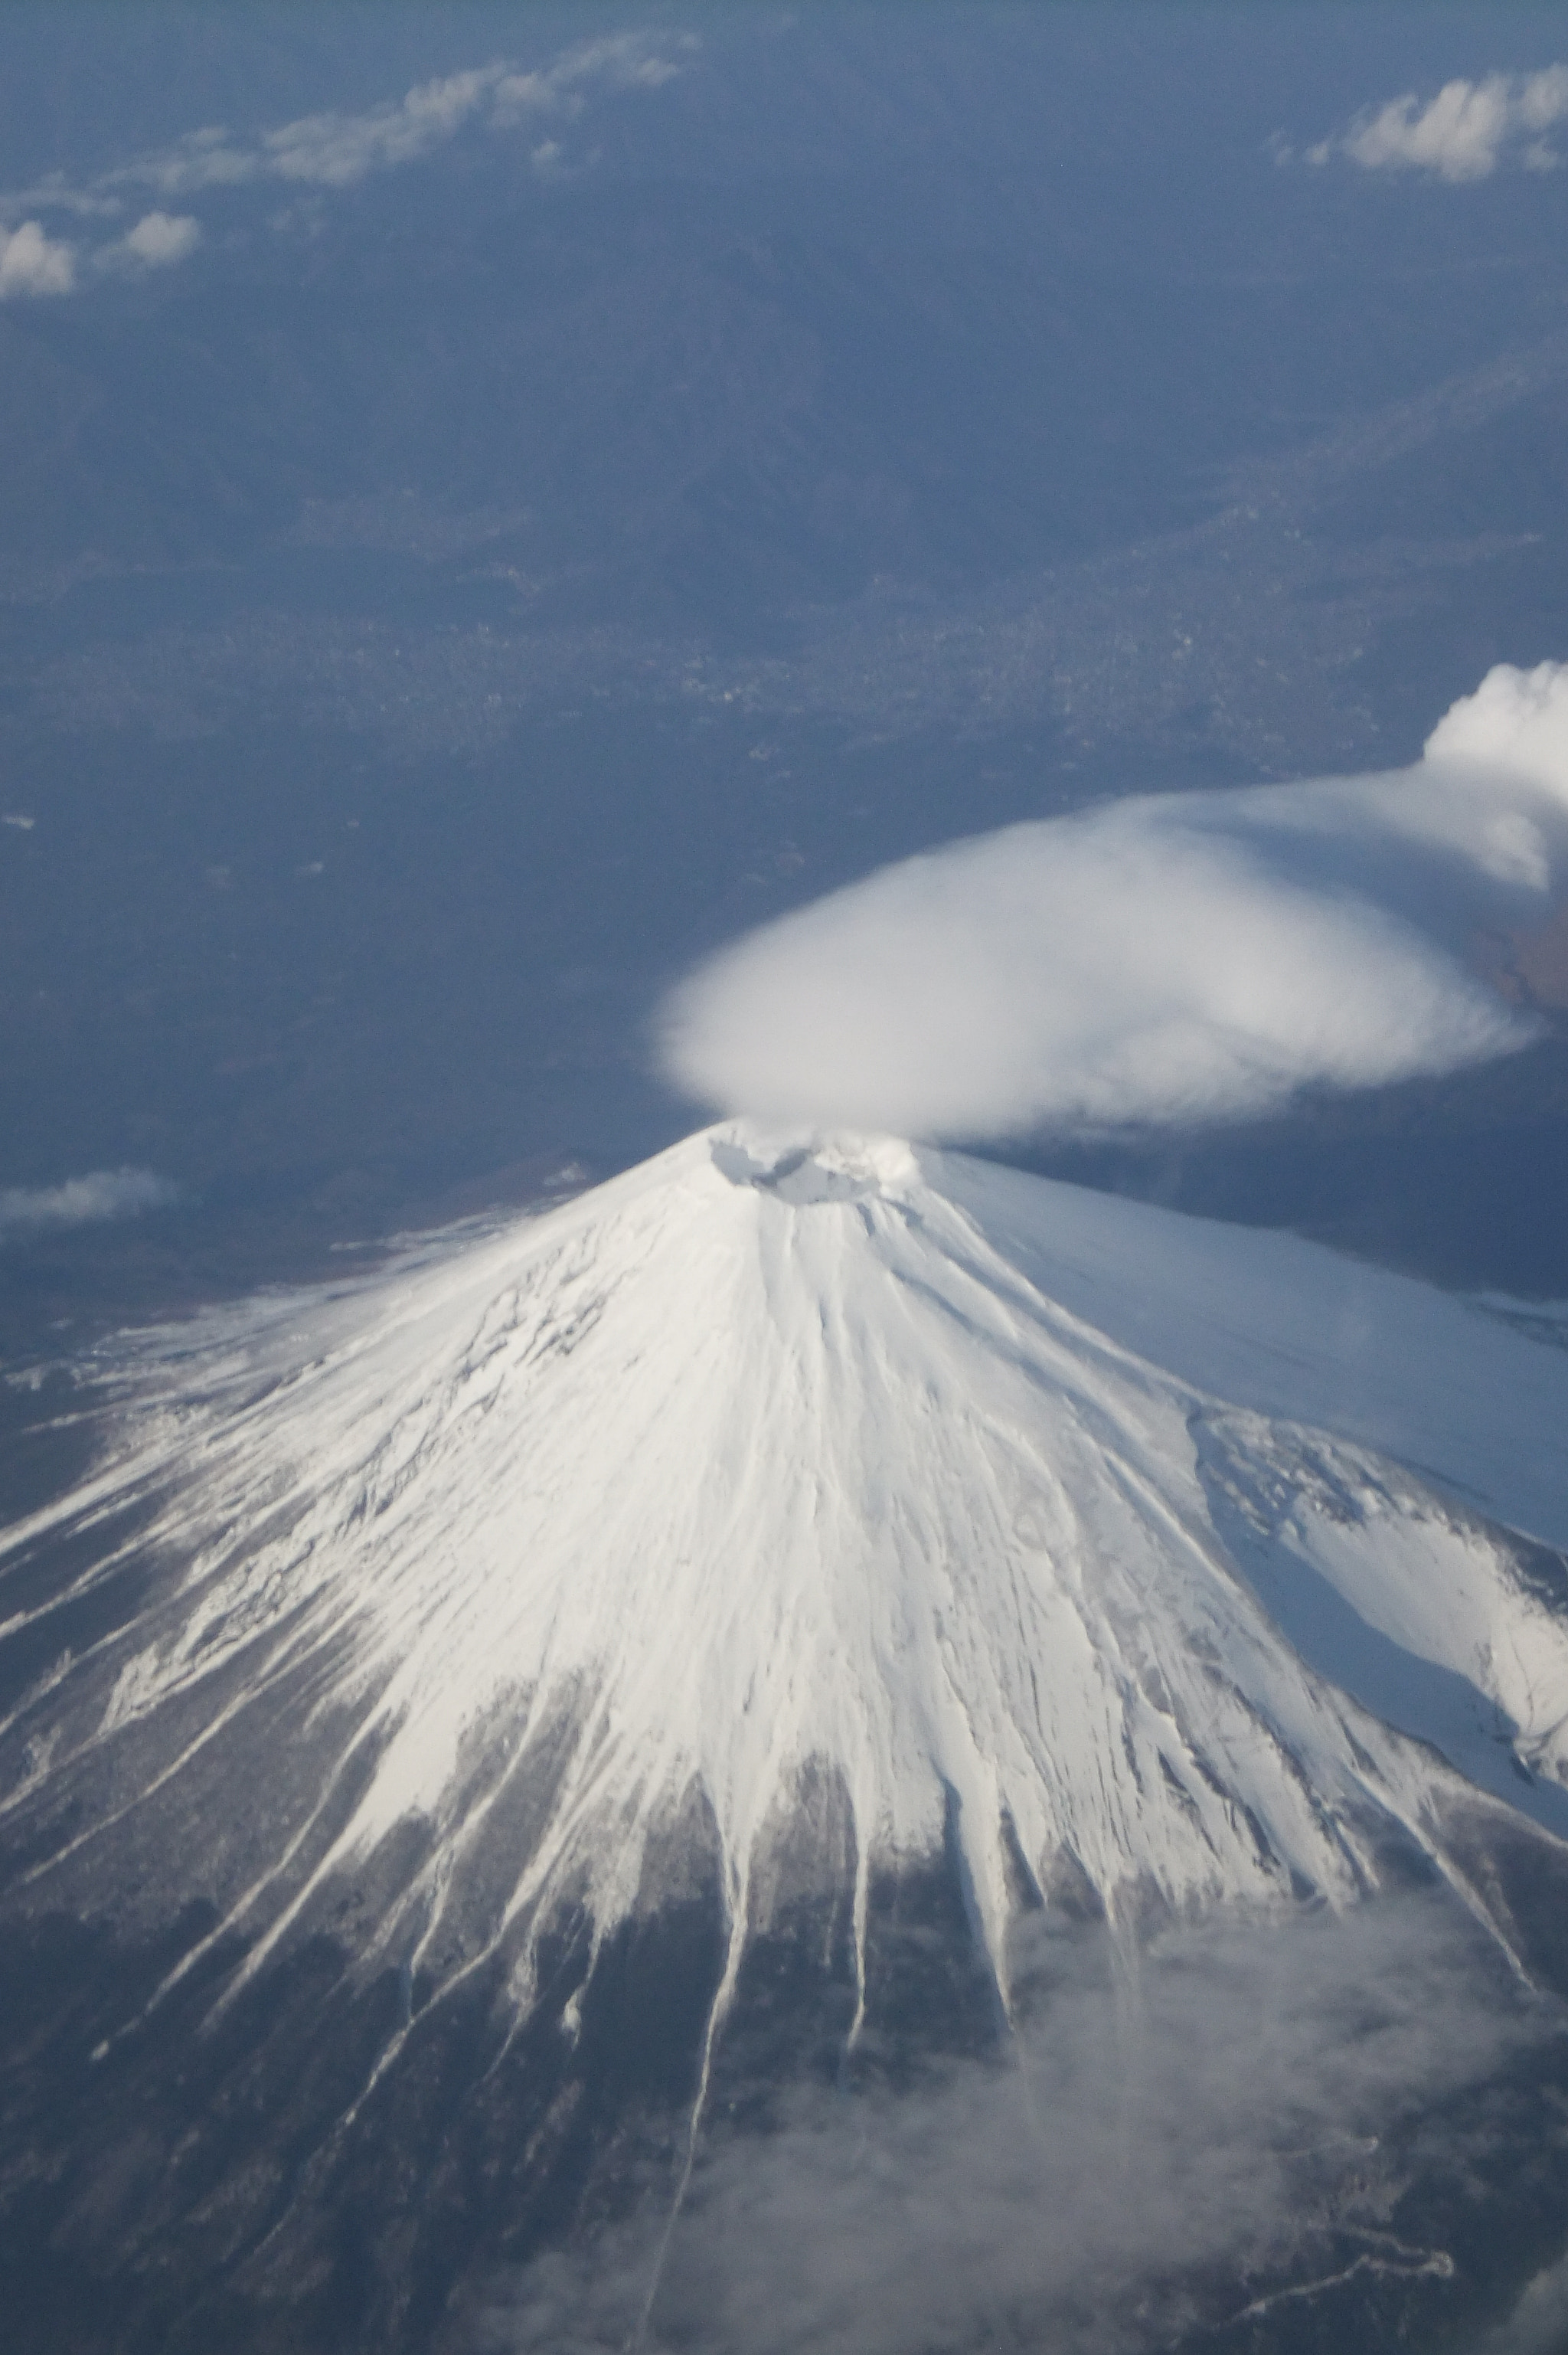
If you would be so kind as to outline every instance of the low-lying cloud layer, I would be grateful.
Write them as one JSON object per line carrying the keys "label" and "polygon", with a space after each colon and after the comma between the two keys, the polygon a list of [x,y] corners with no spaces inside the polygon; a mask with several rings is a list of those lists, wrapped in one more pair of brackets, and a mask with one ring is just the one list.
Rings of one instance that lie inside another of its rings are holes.
{"label": "low-lying cloud layer", "polygon": [[180,1199],[179,1189],[169,1181],[150,1171],[123,1167],[118,1170],[91,1172],[47,1188],[15,1188],[0,1189],[0,1241],[44,1230],[132,1216],[171,1205]]}
{"label": "low-lying cloud layer", "polygon": [[1547,135],[1568,116],[1568,66],[1558,64],[1527,75],[1494,72],[1477,81],[1460,78],[1449,81],[1425,106],[1415,93],[1407,93],[1362,113],[1345,133],[1308,150],[1308,161],[1320,165],[1341,154],[1368,170],[1428,171],[1452,183],[1474,182],[1489,176],[1504,159],[1516,159],[1528,169],[1554,170],[1563,159]]}
{"label": "low-lying cloud layer", "polygon": [[1535,1028],[1467,970],[1443,937],[1460,911],[1539,900],[1568,869],[1568,664],[1523,673],[1502,665],[1445,717],[1409,771],[1232,793],[1144,796],[956,844],[890,868],[766,927],[716,955],[676,990],[662,1013],[661,1059],[676,1086],[716,1111],[928,1136],[1007,1135],[1043,1126],[1099,1131],[1237,1117],[1269,1107],[1307,1083],[1354,1088],[1456,1068],[1521,1047]]}
{"label": "low-lying cloud layer", "polygon": [[1529,1999],[1446,1898],[1383,1899],[1340,1919],[1319,1914],[1251,1931],[1233,1924],[1171,1932],[1118,1979],[1067,1945],[1045,1964],[1054,1984],[1000,2062],[951,2063],[900,2093],[798,2091],[772,2131],[705,2137],[685,2208],[662,2253],[661,2201],[573,2255],[547,2258],[490,2290],[467,2326],[472,2355],[577,2355],[623,2348],[705,2350],[705,2355],[901,2355],[908,2348],[1050,2347],[1055,2355],[1125,2355],[1170,2346],[1201,2323],[1263,2322],[1310,2300],[1322,2319],[1350,2319],[1336,2293],[1439,2300],[1458,2269],[1448,2239],[1481,2190],[1471,2171],[1510,2113],[1507,2079],[1561,2041],[1556,2009]]}

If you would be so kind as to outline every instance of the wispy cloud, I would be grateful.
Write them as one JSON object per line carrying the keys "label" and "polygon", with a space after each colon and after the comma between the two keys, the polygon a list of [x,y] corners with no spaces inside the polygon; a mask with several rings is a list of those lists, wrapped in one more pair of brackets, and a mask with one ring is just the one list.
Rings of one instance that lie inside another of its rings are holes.
{"label": "wispy cloud", "polygon": [[1563,2257],[1531,2279],[1510,2315],[1476,2343],[1472,2355],[1560,2355],[1568,2342],[1568,2257]]}
{"label": "wispy cloud", "polygon": [[[699,43],[690,33],[628,31],[578,42],[537,69],[504,59],[416,85],[404,97],[358,113],[325,111],[247,135],[210,125],[76,186],[60,174],[0,198],[0,218],[29,215],[9,237],[0,229],[0,293],[71,293],[79,283],[78,247],[45,236],[41,217],[61,212],[84,224],[122,218],[138,190],[171,202],[255,186],[282,184],[322,191],[346,189],[376,174],[423,162],[469,129],[500,136],[536,126],[546,133],[531,153],[541,174],[556,173],[565,160],[560,132],[581,117],[596,91],[652,91],[682,73]],[[92,253],[99,267],[164,266],[185,259],[202,239],[196,218],[159,209],[145,214],[127,234]]]}
{"label": "wispy cloud", "polygon": [[[78,186],[60,174],[0,197],[0,218],[61,211],[82,222],[122,218],[134,191],[149,191],[167,200],[280,182],[302,188],[351,188],[372,175],[424,161],[468,129],[502,135],[535,125],[551,133],[535,149],[535,166],[552,173],[564,158],[558,132],[583,114],[596,90],[657,90],[682,72],[699,46],[695,33],[638,33],[634,30],[576,42],[547,65],[527,69],[505,58],[415,85],[405,96],[361,112],[309,114],[250,135],[211,124]],[[23,238],[14,292],[69,292],[75,283],[69,246],[45,240],[39,219],[26,219],[11,239]],[[201,227],[193,218],[152,211],[109,250],[154,264],[180,261],[196,246]],[[7,290],[0,246],[0,295]]]}
{"label": "wispy cloud", "polygon": [[247,141],[217,127],[198,131],[176,144],[109,173],[92,186],[95,195],[130,185],[146,185],[170,196],[267,179],[327,187],[351,186],[371,174],[419,162],[471,125],[502,133],[543,117],[571,121],[581,113],[593,86],[623,90],[657,89],[682,70],[672,51],[684,53],[695,46],[693,35],[656,36],[630,31],[577,44],[541,69],[527,71],[504,59],[417,85],[401,99],[357,114],[329,112],[300,118]]}
{"label": "wispy cloud", "polygon": [[0,301],[24,295],[57,295],[70,293],[76,286],[76,250],[70,242],[49,238],[37,219],[26,219],[12,232],[0,228]]}
{"label": "wispy cloud", "polygon": [[[703,2151],[662,2263],[657,2202],[571,2254],[545,2257],[476,2299],[465,2342],[478,2355],[581,2355],[625,2344],[770,2355],[899,2355],[910,2347],[1035,2346],[1064,2355],[1134,2355],[1204,2335],[1202,2324],[1259,2325],[1351,2278],[1390,2299],[1455,2277],[1453,2255],[1407,2214],[1454,2229],[1453,2185],[1495,2130],[1484,2098],[1453,2099],[1499,2077],[1557,2022],[1511,1989],[1443,1901],[1417,1898],[1274,1924],[1178,1929],[1150,1945],[1122,1985],[1096,1976],[1094,1950],[1043,1930],[1040,1962],[1050,1991],[1011,2040],[1005,2063],[933,2066],[900,2093],[768,2088],[772,2130],[716,2132]],[[1447,2165],[1446,2196],[1422,2201],[1423,2172]],[[1507,2341],[1509,2355],[1545,2355],[1545,2339]]]}
{"label": "wispy cloud", "polygon": [[1472,975],[1421,920],[1426,884],[1490,905],[1498,895],[1540,895],[1568,868],[1568,665],[1524,673],[1502,666],[1440,722],[1414,769],[1382,776],[1217,794],[1138,796],[1067,818],[1021,826],[903,862],[755,932],[711,960],[673,994],[664,1011],[661,1047],[667,1075],[705,1104],[794,1122],[946,1136],[1007,1135],[1043,1126],[1095,1130],[1237,1117],[1275,1104],[1306,1083],[1357,1088],[1508,1053],[1534,1035],[1533,1027]]}
{"label": "wispy cloud", "polygon": [[1307,160],[1320,165],[1341,155],[1368,170],[1421,170],[1453,183],[1475,182],[1489,176],[1504,160],[1516,160],[1531,170],[1553,169],[1563,159],[1546,135],[1568,117],[1568,66],[1557,64],[1528,75],[1494,72],[1478,80],[1454,79],[1425,103],[1416,93],[1407,93],[1363,112],[1344,131],[1307,150]]}
{"label": "wispy cloud", "polygon": [[0,1241],[41,1231],[134,1216],[178,1202],[181,1189],[154,1172],[126,1167],[114,1170],[91,1172],[47,1188],[0,1188]]}

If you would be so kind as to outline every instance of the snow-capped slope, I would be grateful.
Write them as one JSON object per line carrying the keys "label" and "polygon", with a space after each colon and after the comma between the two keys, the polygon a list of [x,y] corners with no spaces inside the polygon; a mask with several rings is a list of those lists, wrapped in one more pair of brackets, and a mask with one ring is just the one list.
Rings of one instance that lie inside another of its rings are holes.
{"label": "snow-capped slope", "polygon": [[[1568,1834],[1568,1621],[1508,1540],[1458,1500],[1546,1539],[1565,1530],[1568,1356],[1462,1305],[1291,1241],[1224,1230],[883,1140],[789,1146],[728,1124],[550,1214],[415,1257],[370,1284],[264,1304],[134,1349],[125,1362],[122,1450],[81,1493],[8,1538],[13,1559],[61,1528],[103,1531],[86,1592],[127,1545],[170,1563],[163,1591],[126,1629],[51,1668],[2,1730],[27,1764],[6,1808],[75,1823],[37,1869],[39,1887],[87,1861],[211,1895],[259,1961],[334,1887],[406,1852],[372,1944],[439,1974],[503,1946],[526,2004],[535,1938],[564,1903],[584,1903],[599,1935],[652,1897],[680,1828],[707,1827],[732,1923],[730,1972],[769,1902],[768,1859],[809,1785],[842,1793],[860,1945],[874,1865],[953,1844],[1005,1999],[1006,1925],[1022,1884],[1086,1875],[1114,1919],[1157,1890],[1173,1903],[1271,1902],[1306,1885],[1340,1903],[1376,1881],[1380,1818],[1443,1857],[1442,1816],[1463,1786],[1427,1742],[1480,1784]],[[111,1536],[127,1497],[155,1498],[152,1532]],[[232,1761],[249,1723],[258,1739],[241,1788]]]}
{"label": "snow-capped slope", "polygon": [[1212,1395],[1245,1402],[1259,1412],[1333,1431],[1426,1472],[1485,1513],[1560,1549],[1568,1548],[1568,1327],[1558,1325],[1559,1348],[1523,1349],[1504,1315],[1294,1237],[1201,1220],[1074,1187],[1053,1185],[959,1156],[939,1156],[941,1187],[1054,1300],[1118,1341]]}

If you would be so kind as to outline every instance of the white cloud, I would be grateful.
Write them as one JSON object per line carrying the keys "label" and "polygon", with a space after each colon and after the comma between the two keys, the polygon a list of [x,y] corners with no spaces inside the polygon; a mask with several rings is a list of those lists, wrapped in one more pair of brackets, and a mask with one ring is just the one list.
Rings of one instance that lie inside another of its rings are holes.
{"label": "white cloud", "polygon": [[68,242],[48,238],[37,219],[26,219],[10,232],[0,227],[0,300],[23,295],[65,294],[72,291],[75,284],[75,249]]}
{"label": "white cloud", "polygon": [[26,189],[9,191],[0,197],[0,209],[9,218],[36,211],[62,211],[86,219],[117,217],[123,208],[119,199],[110,196],[97,195],[72,186],[60,172],[51,172]]}
{"label": "white cloud", "polygon": [[20,1233],[132,1216],[173,1204],[180,1199],[178,1188],[154,1173],[128,1167],[115,1170],[92,1172],[49,1188],[0,1188],[0,1240]]}
{"label": "white cloud", "polygon": [[1414,93],[1407,93],[1364,113],[1342,134],[1308,150],[1309,160],[1321,165],[1340,152],[1367,169],[1418,169],[1432,172],[1452,183],[1472,182],[1489,176],[1505,155],[1518,149],[1527,169],[1552,169],[1561,158],[1542,135],[1568,117],[1568,66],[1555,65],[1529,75],[1495,72],[1477,81],[1456,78],[1424,105]]}
{"label": "white cloud", "polygon": [[903,862],[775,922],[716,955],[674,992],[663,1012],[660,1048],[666,1074],[705,1104],[795,1122],[947,1136],[1005,1135],[1042,1125],[1095,1130],[1234,1117],[1276,1104],[1305,1083],[1361,1087],[1510,1052],[1535,1034],[1401,907],[1435,861],[1472,893],[1540,892],[1568,862],[1561,838],[1568,808],[1568,665],[1524,673],[1501,666],[1443,719],[1412,771],[1218,794],[1142,795],[1070,817],[1020,826]]}
{"label": "white cloud", "polygon": [[143,216],[122,240],[128,253],[148,267],[163,267],[185,259],[200,241],[202,233],[198,222],[191,216],[173,216],[156,209]]}
{"label": "white cloud", "polygon": [[1494,666],[1473,694],[1457,700],[1426,741],[1423,754],[1427,764],[1453,762],[1482,771],[1519,776],[1538,786],[1568,807],[1568,663],[1544,662],[1526,672],[1506,664]]}
{"label": "white cloud", "polygon": [[159,209],[145,214],[122,239],[99,250],[93,260],[97,268],[132,273],[175,265],[187,258],[203,240],[200,223],[192,216],[173,216]]}
{"label": "white cloud", "polygon": [[[252,172],[291,180],[340,186],[354,184],[373,171],[415,162],[452,137],[493,91],[501,69],[493,67],[467,71],[412,88],[403,101],[358,116],[325,113],[302,119],[267,133],[248,159]],[[207,162],[238,155],[241,151],[216,147],[208,151]]]}
{"label": "white cloud", "polygon": [[[578,112],[582,104],[581,85],[600,79],[616,88],[652,90],[661,87],[683,70],[675,60],[649,46],[649,37],[621,33],[585,42],[567,51],[542,72],[507,72],[495,88],[494,121],[499,127],[537,112]],[[700,46],[695,36],[679,33],[669,39],[668,45],[687,53]]]}

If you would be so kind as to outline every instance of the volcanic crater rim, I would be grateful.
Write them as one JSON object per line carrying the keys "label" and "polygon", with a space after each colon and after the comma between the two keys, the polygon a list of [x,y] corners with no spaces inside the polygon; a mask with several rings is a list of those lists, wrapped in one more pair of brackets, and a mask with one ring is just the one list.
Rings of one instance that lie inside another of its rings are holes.
{"label": "volcanic crater rim", "polygon": [[731,1184],[771,1194],[796,1208],[848,1201],[885,1194],[918,1175],[915,1155],[907,1144],[893,1138],[852,1135],[804,1141],[774,1139],[734,1128],[711,1137],[710,1150],[715,1167]]}

